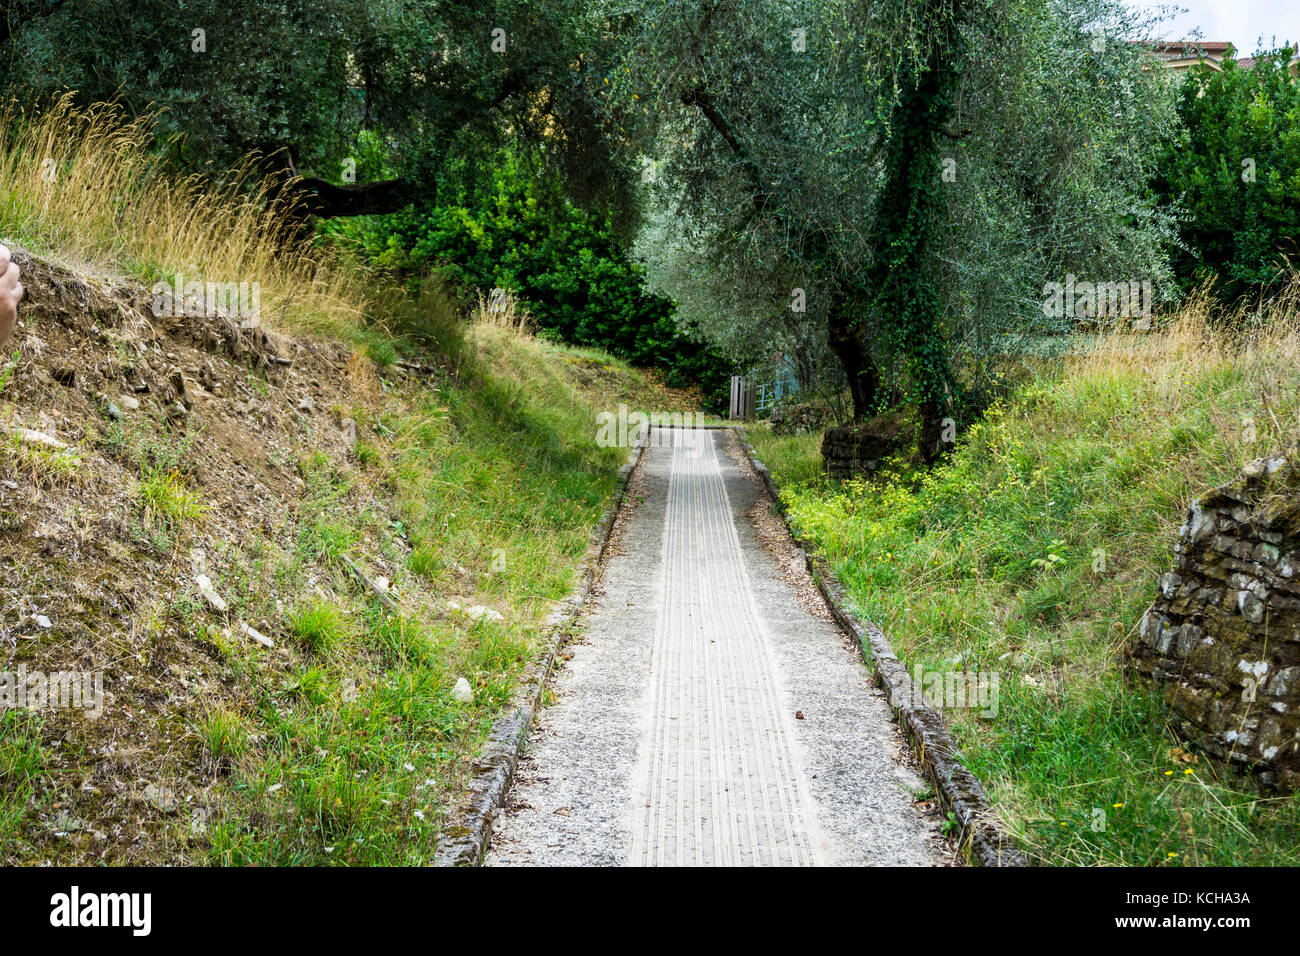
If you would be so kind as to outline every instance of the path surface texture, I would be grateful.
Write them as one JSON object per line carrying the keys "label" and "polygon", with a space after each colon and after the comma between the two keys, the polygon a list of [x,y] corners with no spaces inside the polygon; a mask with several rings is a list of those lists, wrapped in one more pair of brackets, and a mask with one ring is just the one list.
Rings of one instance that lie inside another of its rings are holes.
{"label": "path surface texture", "polygon": [[672,430],[653,433],[619,519],[600,589],[569,659],[553,680],[554,703],[544,711],[492,841],[488,865],[744,865],[937,864],[944,858],[932,824],[912,805],[923,782],[907,765],[886,704],[859,658],[825,611],[763,489],[729,430]]}

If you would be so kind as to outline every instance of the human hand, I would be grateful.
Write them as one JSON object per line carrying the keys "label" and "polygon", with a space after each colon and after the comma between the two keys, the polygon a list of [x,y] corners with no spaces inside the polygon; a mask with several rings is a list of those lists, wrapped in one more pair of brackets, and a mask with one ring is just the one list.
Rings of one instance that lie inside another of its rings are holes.
{"label": "human hand", "polygon": [[16,263],[12,262],[10,251],[7,247],[0,245],[0,345],[5,342],[14,328],[17,317],[17,306],[24,292],[20,279],[20,270]]}

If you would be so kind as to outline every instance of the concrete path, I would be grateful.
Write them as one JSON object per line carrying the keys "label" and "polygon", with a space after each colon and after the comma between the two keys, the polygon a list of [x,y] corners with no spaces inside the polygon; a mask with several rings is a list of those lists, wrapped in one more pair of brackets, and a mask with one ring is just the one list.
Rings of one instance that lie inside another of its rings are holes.
{"label": "concrete path", "polygon": [[544,712],[488,855],[488,865],[731,865],[936,864],[945,861],[931,822],[912,805],[923,782],[899,760],[904,752],[885,703],[855,652],[830,620],[760,484],[729,431],[657,431],[634,480],[604,573],[603,589],[586,620],[583,639],[570,647],[572,658],[554,679],[555,703]]}

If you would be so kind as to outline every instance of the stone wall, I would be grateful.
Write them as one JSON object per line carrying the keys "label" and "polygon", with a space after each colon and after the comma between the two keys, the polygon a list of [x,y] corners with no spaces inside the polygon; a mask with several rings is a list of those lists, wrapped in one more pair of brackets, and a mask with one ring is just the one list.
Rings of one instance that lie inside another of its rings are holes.
{"label": "stone wall", "polygon": [[907,433],[908,420],[900,412],[887,412],[862,425],[826,428],[821,449],[824,467],[831,478],[843,479],[872,474],[878,470],[886,458],[897,453]]}
{"label": "stone wall", "polygon": [[1132,665],[1162,685],[1179,731],[1210,754],[1257,773],[1262,782],[1290,791],[1300,785],[1300,450],[1250,463],[1236,481],[1216,489],[1192,505],[1179,532],[1174,569],[1160,578],[1158,598],[1143,618],[1138,642],[1129,650]]}

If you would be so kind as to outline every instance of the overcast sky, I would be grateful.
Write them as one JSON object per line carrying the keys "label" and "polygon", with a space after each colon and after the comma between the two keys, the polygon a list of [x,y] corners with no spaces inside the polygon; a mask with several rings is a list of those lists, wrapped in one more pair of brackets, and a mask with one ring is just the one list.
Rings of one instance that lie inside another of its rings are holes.
{"label": "overcast sky", "polygon": [[[1242,57],[1256,52],[1259,38],[1263,36],[1267,47],[1273,47],[1272,36],[1277,35],[1277,46],[1288,41],[1293,44],[1300,39],[1300,0],[1183,0],[1176,5],[1189,11],[1164,24],[1163,35],[1169,39],[1182,39],[1199,25],[1203,40],[1232,42]],[[1137,6],[1150,9],[1168,4],[1140,0]]]}

